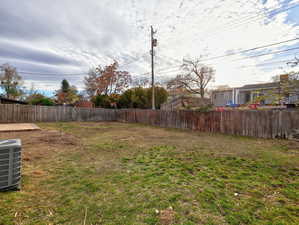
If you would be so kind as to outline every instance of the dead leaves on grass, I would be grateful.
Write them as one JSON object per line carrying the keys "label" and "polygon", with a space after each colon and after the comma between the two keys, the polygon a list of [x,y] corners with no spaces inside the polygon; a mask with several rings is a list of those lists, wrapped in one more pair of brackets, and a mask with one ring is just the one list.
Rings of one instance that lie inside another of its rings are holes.
{"label": "dead leaves on grass", "polygon": [[32,173],[32,175],[36,177],[40,177],[45,175],[45,172],[41,170],[34,170]]}
{"label": "dead leaves on grass", "polygon": [[39,137],[36,141],[46,143],[44,144],[57,145],[71,145],[73,146],[78,144],[78,143],[75,137],[71,135],[63,133],[61,133],[54,131],[50,131],[52,132],[47,132],[47,134]]}
{"label": "dead leaves on grass", "polygon": [[157,213],[159,217],[159,221],[161,225],[169,225],[174,224],[175,217],[175,213],[172,207],[170,207],[164,210],[158,211],[160,210],[156,210],[156,214]]}

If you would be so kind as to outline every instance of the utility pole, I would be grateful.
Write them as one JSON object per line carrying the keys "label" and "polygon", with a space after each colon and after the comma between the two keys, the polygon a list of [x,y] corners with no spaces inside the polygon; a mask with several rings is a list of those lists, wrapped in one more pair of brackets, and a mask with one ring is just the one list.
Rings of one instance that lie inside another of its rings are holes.
{"label": "utility pole", "polygon": [[154,38],[154,33],[155,35],[156,31],[155,32],[152,25],[151,27],[151,52],[150,50],[151,57],[151,61],[152,77],[152,110],[155,110],[155,91],[154,74],[154,47],[158,46],[157,45],[157,39]]}

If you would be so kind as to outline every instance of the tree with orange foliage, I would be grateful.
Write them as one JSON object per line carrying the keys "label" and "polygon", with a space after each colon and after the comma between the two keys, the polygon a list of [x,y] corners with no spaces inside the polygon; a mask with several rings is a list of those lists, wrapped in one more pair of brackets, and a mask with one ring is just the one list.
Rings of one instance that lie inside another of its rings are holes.
{"label": "tree with orange foliage", "polygon": [[60,89],[56,91],[56,102],[59,104],[73,104],[77,102],[80,98],[78,94],[77,88],[74,86],[70,86],[67,80],[64,79],[61,84],[61,88]]}
{"label": "tree with orange foliage", "polygon": [[126,89],[128,88],[132,81],[131,75],[126,71],[119,71],[118,69],[119,65],[117,61],[114,61],[112,64],[104,67],[99,66],[95,69],[90,70],[88,76],[85,77],[85,88],[88,94],[92,97],[96,95],[105,95],[118,94],[122,92]]}

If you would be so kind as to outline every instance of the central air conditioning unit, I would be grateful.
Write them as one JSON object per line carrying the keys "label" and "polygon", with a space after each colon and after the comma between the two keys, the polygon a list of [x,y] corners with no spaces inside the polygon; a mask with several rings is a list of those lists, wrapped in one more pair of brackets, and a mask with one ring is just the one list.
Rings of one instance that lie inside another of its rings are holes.
{"label": "central air conditioning unit", "polygon": [[21,175],[21,142],[18,138],[14,140],[1,140],[0,143],[0,191],[7,190],[14,190],[12,189],[18,190],[20,185]]}

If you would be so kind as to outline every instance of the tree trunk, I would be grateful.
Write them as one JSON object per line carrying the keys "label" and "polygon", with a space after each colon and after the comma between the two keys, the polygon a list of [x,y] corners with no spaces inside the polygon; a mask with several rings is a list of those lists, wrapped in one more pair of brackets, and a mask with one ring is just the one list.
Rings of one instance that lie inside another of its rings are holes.
{"label": "tree trunk", "polygon": [[201,98],[204,98],[205,91],[204,88],[200,88],[200,92]]}

